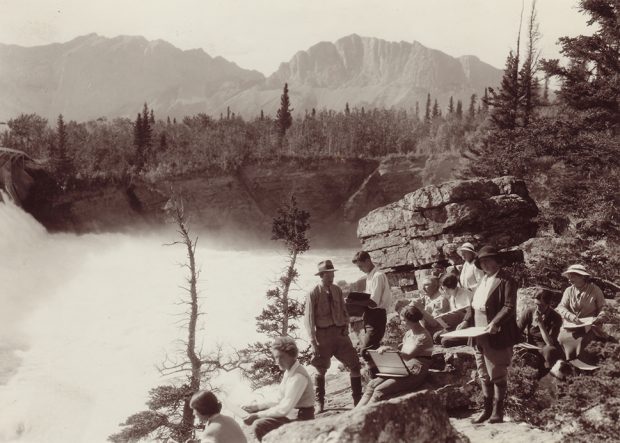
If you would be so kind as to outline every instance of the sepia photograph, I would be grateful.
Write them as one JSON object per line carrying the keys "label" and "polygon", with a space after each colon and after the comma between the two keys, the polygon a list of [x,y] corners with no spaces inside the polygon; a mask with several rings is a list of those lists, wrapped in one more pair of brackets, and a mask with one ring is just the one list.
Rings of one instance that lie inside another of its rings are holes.
{"label": "sepia photograph", "polygon": [[620,0],[125,0],[0,0],[0,443],[513,443],[612,442],[620,436]]}

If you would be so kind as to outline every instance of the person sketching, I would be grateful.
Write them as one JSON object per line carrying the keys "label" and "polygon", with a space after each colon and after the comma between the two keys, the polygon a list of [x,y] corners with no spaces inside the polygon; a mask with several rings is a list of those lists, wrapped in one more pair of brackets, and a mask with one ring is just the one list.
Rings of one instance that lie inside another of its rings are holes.
{"label": "person sketching", "polygon": [[289,337],[277,337],[271,346],[274,359],[284,373],[279,389],[279,401],[270,403],[259,403],[255,402],[242,406],[245,411],[251,413],[244,420],[245,424],[252,425],[255,436],[260,442],[266,434],[279,427],[294,420],[309,420],[314,418],[314,389],[312,380],[306,370],[297,360],[299,350],[294,340]]}

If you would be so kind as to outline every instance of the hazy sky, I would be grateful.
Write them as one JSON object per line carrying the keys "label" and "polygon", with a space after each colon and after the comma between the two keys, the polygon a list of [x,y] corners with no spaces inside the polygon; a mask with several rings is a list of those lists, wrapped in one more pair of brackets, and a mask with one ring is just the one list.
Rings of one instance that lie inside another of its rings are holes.
{"label": "hazy sky", "polygon": [[[149,39],[163,39],[182,49],[202,48],[212,56],[222,56],[246,69],[255,69],[269,76],[282,62],[287,61],[299,50],[305,49],[320,41],[333,41],[352,33],[395,41],[417,41],[429,47],[441,50],[453,56],[472,54],[497,67],[503,67],[508,51],[515,43],[522,0],[165,0],[0,0],[0,43],[29,46],[68,41],[80,35],[94,32],[107,37],[122,35],[142,35]],[[577,0],[538,0],[538,13],[542,38],[540,44],[543,57],[552,58],[559,56],[556,42],[559,36],[589,33],[585,17],[576,10]],[[531,0],[524,0],[527,14]]]}

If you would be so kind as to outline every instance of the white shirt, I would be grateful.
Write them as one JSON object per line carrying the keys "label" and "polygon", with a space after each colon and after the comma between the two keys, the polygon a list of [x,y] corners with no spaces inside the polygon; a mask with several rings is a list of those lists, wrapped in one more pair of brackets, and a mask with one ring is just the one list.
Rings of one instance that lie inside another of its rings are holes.
{"label": "white shirt", "polygon": [[462,266],[461,272],[460,273],[459,280],[461,287],[472,291],[473,292],[475,291],[478,285],[484,276],[483,271],[479,269],[475,266],[474,262],[469,262],[465,261]]}
{"label": "white shirt", "polygon": [[497,272],[491,276],[484,276],[480,282],[474,294],[472,302],[472,307],[477,310],[481,311],[485,311],[486,302],[491,293],[496,287],[496,280]]}
{"label": "white shirt", "polygon": [[458,287],[453,290],[452,294],[448,294],[448,298],[450,305],[450,311],[469,306],[472,300],[473,294],[471,291],[463,288]]}
{"label": "white shirt", "polygon": [[370,298],[376,303],[378,308],[382,308],[388,311],[391,306],[392,298],[391,290],[387,276],[375,266],[367,275],[366,280],[366,290],[370,293],[371,297]]}
{"label": "white shirt", "polygon": [[262,410],[257,413],[259,417],[286,417],[293,413],[291,417],[287,418],[295,419],[297,415],[294,409],[300,399],[306,388],[308,380],[303,374],[295,371],[300,364],[297,360],[291,368],[285,371],[279,387],[280,400],[276,403],[271,405],[265,404],[258,406],[261,408],[268,406],[272,406],[267,409]]}

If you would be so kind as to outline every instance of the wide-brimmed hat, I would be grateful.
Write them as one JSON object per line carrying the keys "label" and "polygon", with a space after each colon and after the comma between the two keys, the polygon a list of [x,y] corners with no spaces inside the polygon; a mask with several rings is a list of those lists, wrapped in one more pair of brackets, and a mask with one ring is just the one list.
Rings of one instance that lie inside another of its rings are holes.
{"label": "wide-brimmed hat", "polygon": [[457,251],[469,251],[475,254],[475,250],[473,245],[471,243],[467,242],[466,242],[457,248]]}
{"label": "wide-brimmed hat", "polygon": [[480,265],[480,259],[485,258],[495,258],[499,257],[500,254],[495,247],[486,245],[488,246],[483,246],[478,253],[474,261],[475,266],[480,269],[482,269]]}
{"label": "wide-brimmed hat", "polygon": [[587,272],[584,266],[580,264],[573,264],[575,265],[570,265],[561,275],[566,276],[571,273],[577,274],[585,276],[591,276],[591,274]]}
{"label": "wide-brimmed hat", "polygon": [[331,260],[325,260],[318,263],[318,272],[314,275],[319,275],[323,272],[333,272],[338,270],[336,269],[335,269]]}

